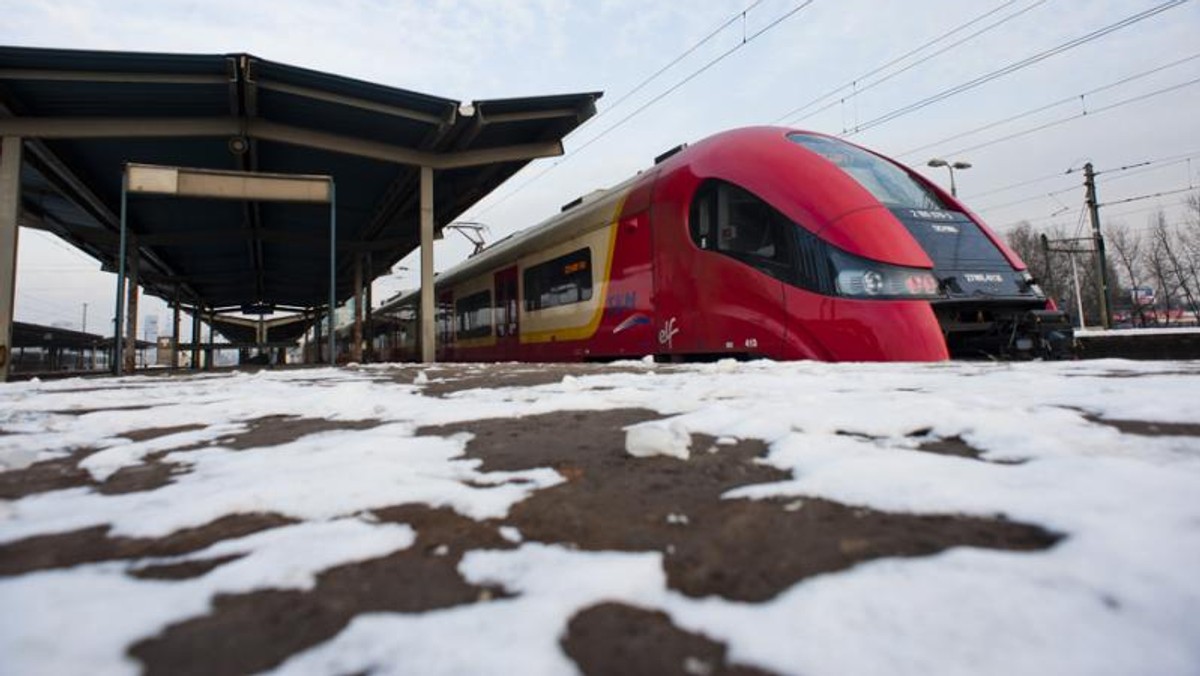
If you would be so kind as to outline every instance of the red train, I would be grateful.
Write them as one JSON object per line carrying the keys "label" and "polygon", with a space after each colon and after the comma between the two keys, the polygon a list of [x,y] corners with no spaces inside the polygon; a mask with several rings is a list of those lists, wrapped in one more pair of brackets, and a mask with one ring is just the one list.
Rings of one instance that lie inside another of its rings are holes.
{"label": "red train", "polygon": [[[1017,255],[961,203],[910,169],[865,149],[828,136],[780,128],[760,127],[727,131],[658,157],[653,167],[612,188],[577,199],[551,219],[494,244],[436,279],[438,360],[502,361],[571,361],[653,356],[665,360],[759,357],[837,361],[933,361],[955,356],[1058,356],[1070,350],[1071,326],[1049,303]],[[387,303],[380,312],[394,320],[392,358],[416,358],[416,292]]]}

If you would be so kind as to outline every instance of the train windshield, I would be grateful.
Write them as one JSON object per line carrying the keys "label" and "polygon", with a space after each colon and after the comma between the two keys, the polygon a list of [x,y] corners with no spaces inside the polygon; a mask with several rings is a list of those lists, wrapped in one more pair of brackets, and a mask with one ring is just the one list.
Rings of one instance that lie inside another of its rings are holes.
{"label": "train windshield", "polygon": [[898,166],[873,154],[854,146],[832,138],[792,132],[788,137],[792,141],[821,156],[837,166],[854,179],[877,199],[889,208],[905,208],[925,210],[942,210],[948,208],[933,193]]}

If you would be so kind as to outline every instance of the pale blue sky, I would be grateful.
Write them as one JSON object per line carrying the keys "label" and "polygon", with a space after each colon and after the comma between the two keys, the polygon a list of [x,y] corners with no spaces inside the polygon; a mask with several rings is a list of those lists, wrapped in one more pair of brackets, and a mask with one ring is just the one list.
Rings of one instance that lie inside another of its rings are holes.
{"label": "pale blue sky", "polygon": [[[565,0],[452,2],[207,0],[202,2],[1,0],[0,43],[12,45],[206,53],[249,52],[264,58],[462,100],[602,90],[601,115],[568,138],[566,159],[537,161],[462,217],[488,223],[492,241],[547,217],[578,195],[622,181],[670,147],[740,125],[780,123],[837,134],[1162,4],[1165,0],[974,0],[817,0],[740,47],[740,43],[803,3],[792,0],[717,2],[570,2]],[[975,164],[958,175],[960,195],[999,231],[1022,219],[1077,226],[1083,195],[1077,175],[1052,177],[1089,160],[1102,169],[1167,158],[1179,160],[1100,177],[1101,202],[1200,185],[1200,69],[1200,57],[1079,99],[1079,95],[1200,54],[1200,5],[1193,1],[848,138],[915,166],[945,184],[946,171],[923,166],[930,157],[943,155]],[[91,303],[90,329],[111,315],[113,281],[86,259],[25,230],[22,241],[17,316],[24,321],[79,323],[81,302]],[[1105,214],[1139,227],[1159,204],[1175,215],[1184,193],[1110,207]],[[622,104],[614,106],[631,89],[747,6],[747,14]],[[579,149],[641,106],[732,48],[729,56],[605,135],[603,140]],[[862,76],[952,29],[995,10],[991,15],[883,72]],[[443,269],[463,258],[469,247],[452,236],[438,245],[436,268]],[[936,142],[1066,98],[1073,101],[961,139]],[[827,110],[798,119],[785,115],[844,84]],[[1082,113],[1091,114],[1040,131],[950,156],[955,151]],[[377,299],[414,282],[417,263],[405,261],[412,270],[376,284]],[[874,81],[943,48],[947,50],[874,87]],[[1008,21],[956,46],[949,45],[1011,15]],[[146,311],[168,318],[160,302],[147,302]],[[1047,179],[1003,192],[997,189],[1040,178]]]}

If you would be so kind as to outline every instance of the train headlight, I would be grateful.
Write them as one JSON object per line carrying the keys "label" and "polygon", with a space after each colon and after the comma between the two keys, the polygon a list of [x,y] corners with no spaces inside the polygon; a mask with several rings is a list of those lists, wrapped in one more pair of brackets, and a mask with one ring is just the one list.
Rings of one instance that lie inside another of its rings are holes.
{"label": "train headlight", "polygon": [[867,295],[874,296],[878,295],[884,292],[885,288],[885,281],[883,275],[874,270],[868,270],[862,273],[862,279],[861,283],[863,292]]}
{"label": "train headlight", "polygon": [[836,289],[839,295],[856,298],[887,299],[908,299],[935,298],[939,296],[939,283],[931,271],[886,264],[860,258],[835,250],[830,257],[836,272]]}

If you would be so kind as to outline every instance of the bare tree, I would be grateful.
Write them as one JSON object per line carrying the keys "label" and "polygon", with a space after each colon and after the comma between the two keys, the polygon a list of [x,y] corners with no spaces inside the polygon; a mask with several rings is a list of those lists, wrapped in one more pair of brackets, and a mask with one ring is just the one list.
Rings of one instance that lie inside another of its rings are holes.
{"label": "bare tree", "polygon": [[[1136,326],[1144,326],[1146,322],[1145,305],[1134,294],[1133,290],[1144,286],[1145,276],[1143,269],[1143,241],[1140,233],[1129,229],[1119,222],[1106,227],[1105,236],[1111,256],[1109,261],[1123,274],[1124,280],[1128,284],[1131,318]],[[1115,275],[1114,280],[1119,278]]]}
{"label": "bare tree", "polygon": [[[1190,194],[1184,202],[1185,214],[1182,222],[1177,230],[1178,248],[1178,255],[1180,266],[1190,281],[1192,289],[1200,293],[1200,192]],[[1200,315],[1196,315],[1196,319],[1200,322]],[[1193,306],[1193,313],[1197,310]]]}
{"label": "bare tree", "polygon": [[1179,231],[1167,228],[1165,216],[1160,211],[1158,220],[1152,231],[1152,235],[1156,242],[1160,243],[1178,292],[1182,295],[1186,308],[1195,318],[1200,317],[1200,308],[1197,304],[1197,295],[1195,282],[1180,254],[1180,249],[1184,247]]}
{"label": "bare tree", "polygon": [[1168,252],[1171,246],[1171,239],[1165,215],[1161,210],[1151,217],[1150,244],[1145,253],[1145,263],[1150,277],[1156,282],[1159,298],[1163,303],[1165,315],[1165,323],[1169,326],[1171,312],[1173,308],[1172,301],[1179,289],[1175,283],[1175,278],[1172,271],[1171,257]]}

